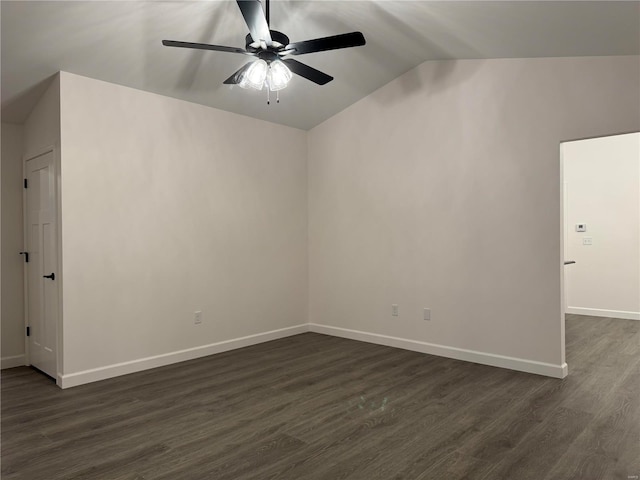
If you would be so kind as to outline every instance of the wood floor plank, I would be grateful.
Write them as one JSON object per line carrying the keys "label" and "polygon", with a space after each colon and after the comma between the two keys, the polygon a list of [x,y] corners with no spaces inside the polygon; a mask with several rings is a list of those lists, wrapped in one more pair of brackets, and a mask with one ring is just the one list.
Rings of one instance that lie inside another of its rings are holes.
{"label": "wood floor plank", "polygon": [[1,476],[8,480],[230,480],[325,480],[329,479],[366,480],[510,480],[625,479],[640,472],[640,322],[566,315],[567,357],[571,376],[561,380],[495,368],[366,343],[310,333],[60,391],[50,379],[31,369],[23,367],[1,371]]}
{"label": "wood floor plank", "polygon": [[562,452],[584,431],[593,415],[584,412],[558,407],[539,425],[528,434],[526,438],[512,451],[504,456],[493,473],[496,479],[538,480],[545,477],[552,468],[560,461]]}

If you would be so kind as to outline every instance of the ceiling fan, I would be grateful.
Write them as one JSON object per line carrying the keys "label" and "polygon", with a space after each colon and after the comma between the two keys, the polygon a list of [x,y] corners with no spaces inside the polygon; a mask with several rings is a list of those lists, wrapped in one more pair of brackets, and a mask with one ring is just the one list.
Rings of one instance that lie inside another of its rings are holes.
{"label": "ceiling fan", "polygon": [[292,72],[322,86],[334,79],[331,76],[289,57],[317,52],[365,45],[366,41],[361,31],[291,43],[284,33],[270,29],[269,0],[264,0],[264,10],[261,0],[236,0],[250,33],[246,37],[245,49],[225,46],[168,40],[161,41],[164,46],[218,51],[241,54],[256,57],[256,59],[246,64],[229,77],[224,83],[259,90],[266,88],[267,92],[280,90],[286,87],[292,76]]}

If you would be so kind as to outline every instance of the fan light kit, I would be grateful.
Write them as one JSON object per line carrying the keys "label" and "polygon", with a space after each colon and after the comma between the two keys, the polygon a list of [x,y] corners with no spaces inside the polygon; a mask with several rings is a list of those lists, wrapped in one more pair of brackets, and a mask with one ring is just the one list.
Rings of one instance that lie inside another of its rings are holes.
{"label": "fan light kit", "polygon": [[[280,60],[275,60],[269,63],[262,59],[258,59],[250,64],[246,71],[239,75],[237,82],[238,86],[246,89],[250,88],[258,90],[267,89],[268,95],[267,103],[270,105],[269,92],[273,91],[277,92],[287,86],[292,77],[290,69]],[[279,95],[277,101],[279,104]]]}
{"label": "fan light kit", "polygon": [[168,40],[163,40],[162,44],[166,46],[227,52],[257,57],[254,61],[247,63],[226,80],[224,84],[237,85],[245,89],[267,90],[267,103],[270,104],[270,92],[276,91],[279,104],[279,92],[288,85],[293,73],[303,77],[319,85],[324,85],[334,78],[288,56],[366,45],[362,32],[356,32],[292,43],[286,35],[269,28],[269,0],[265,0],[264,7],[260,0],[236,0],[250,32],[246,37],[245,49],[225,46]]}

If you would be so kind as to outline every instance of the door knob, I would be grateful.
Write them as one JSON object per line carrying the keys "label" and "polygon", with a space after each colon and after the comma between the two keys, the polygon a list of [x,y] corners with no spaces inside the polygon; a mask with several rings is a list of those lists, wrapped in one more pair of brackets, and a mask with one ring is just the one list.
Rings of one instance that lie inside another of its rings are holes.
{"label": "door knob", "polygon": [[43,278],[48,278],[52,280],[55,280],[55,273],[51,273],[50,275],[44,275]]}

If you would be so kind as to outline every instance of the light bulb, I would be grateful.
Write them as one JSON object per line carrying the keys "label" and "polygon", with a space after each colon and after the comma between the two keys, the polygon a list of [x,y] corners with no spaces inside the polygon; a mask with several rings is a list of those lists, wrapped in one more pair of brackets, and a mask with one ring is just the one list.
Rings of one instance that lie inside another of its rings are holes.
{"label": "light bulb", "polygon": [[267,85],[271,91],[276,91],[285,88],[292,77],[292,74],[288,67],[280,60],[275,60],[269,64],[269,70],[267,74]]}
{"label": "light bulb", "polygon": [[264,60],[260,59],[253,62],[245,72],[241,76],[238,85],[243,88],[253,88],[260,91],[264,86],[269,68],[267,64]]}

